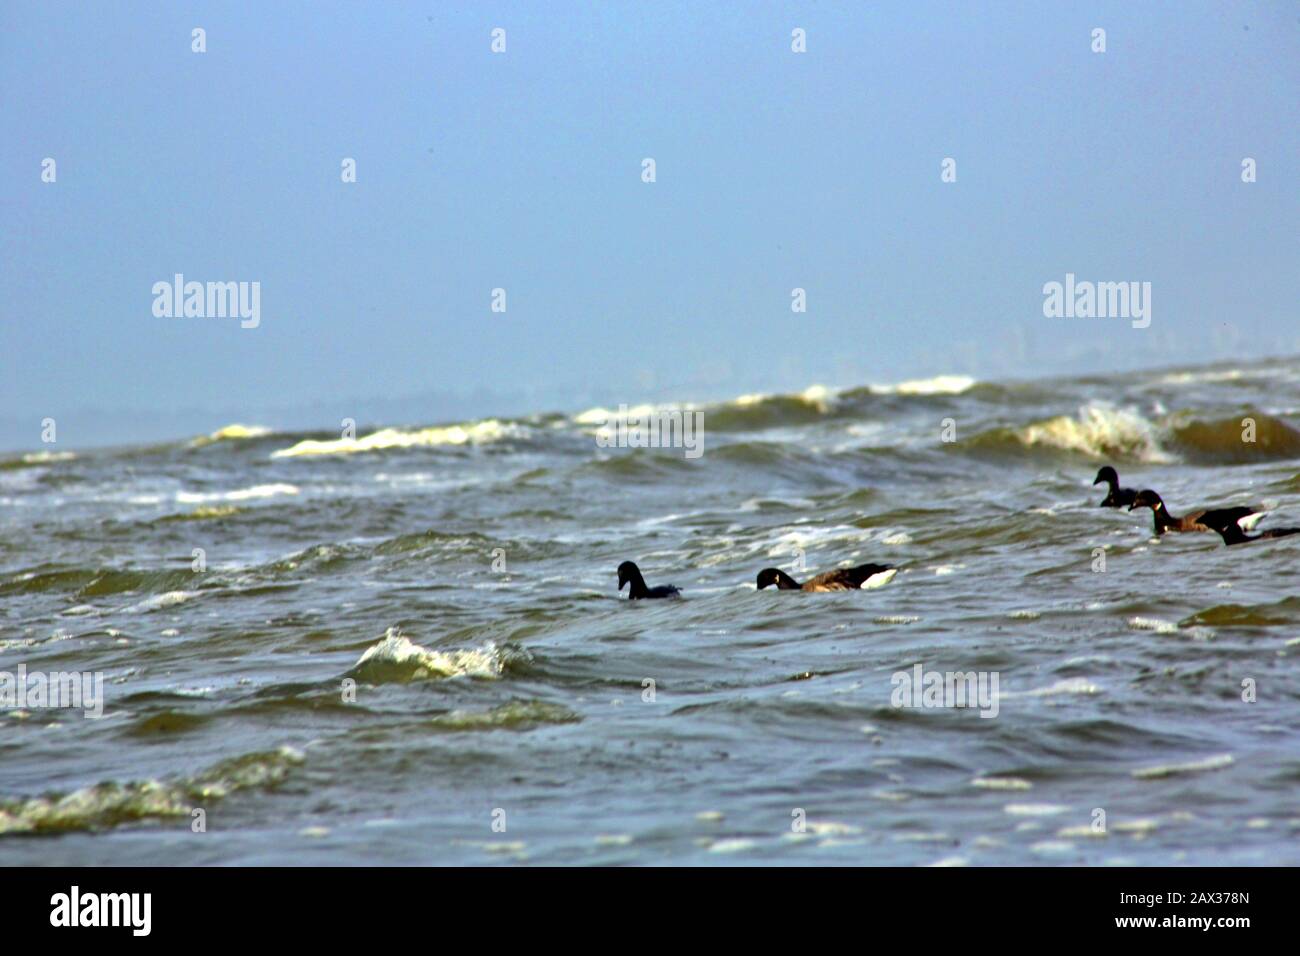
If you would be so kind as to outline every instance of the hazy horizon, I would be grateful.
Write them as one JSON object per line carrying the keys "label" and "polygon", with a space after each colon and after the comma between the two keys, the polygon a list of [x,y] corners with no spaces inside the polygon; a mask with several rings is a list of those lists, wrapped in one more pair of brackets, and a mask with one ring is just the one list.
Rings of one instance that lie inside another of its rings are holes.
{"label": "hazy horizon", "polygon": [[[1123,372],[1140,374],[1169,370],[1234,365],[1230,360],[1221,359],[1202,363],[1155,363],[1115,369],[1081,367],[1069,374],[974,375],[961,371],[853,382],[814,382],[778,389],[737,389],[703,386],[697,391],[648,390],[644,395],[628,389],[607,388],[603,392],[587,394],[582,401],[531,405],[518,394],[449,396],[431,393],[344,402],[338,407],[363,410],[353,416],[359,437],[376,428],[399,426],[440,426],[494,418],[513,418],[550,413],[575,415],[597,407],[658,403],[707,404],[725,402],[750,394],[799,394],[818,387],[838,391],[861,387],[918,383],[949,377],[968,377],[977,382],[1004,384],[1060,381]],[[0,437],[0,454],[45,451],[72,451],[109,447],[124,447],[197,438],[234,425],[269,428],[273,432],[337,432],[341,423],[320,406],[270,407],[254,414],[180,408],[169,413],[157,411],[119,421],[120,412],[85,410],[71,420],[93,426],[93,439],[77,445],[66,439],[62,430],[56,447],[37,440],[9,445]],[[18,433],[20,423],[0,418],[0,436]],[[1260,360],[1284,362],[1297,354],[1260,356]]]}
{"label": "hazy horizon", "polygon": [[[1162,8],[823,4],[613,5],[595,8],[531,5],[146,9],[9,3],[0,14],[0,207],[6,214],[0,335],[0,450],[41,449],[41,421],[55,418],[62,448],[181,438],[235,422],[328,430],[344,417],[381,424],[442,421],[654,400],[691,401],[962,374],[984,379],[1017,379],[1263,358],[1299,352],[1296,157],[1300,155],[1300,11],[1286,4]],[[1043,287],[1072,273],[1085,281],[1151,283],[1149,328],[1118,318],[1045,318]],[[159,317],[152,288],[179,273],[189,281],[258,283],[261,310],[254,328],[235,318]],[[792,290],[806,289],[807,312],[792,312]],[[506,290],[506,312],[492,312],[494,289]],[[643,159],[655,159],[655,181],[643,182]],[[495,28],[505,29],[505,51],[492,52]]]}

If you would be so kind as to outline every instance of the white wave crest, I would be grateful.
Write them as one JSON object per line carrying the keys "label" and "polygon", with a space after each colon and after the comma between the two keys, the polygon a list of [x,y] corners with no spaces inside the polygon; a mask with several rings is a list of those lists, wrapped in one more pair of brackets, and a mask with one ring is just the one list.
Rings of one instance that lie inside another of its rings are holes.
{"label": "white wave crest", "polygon": [[353,667],[356,672],[380,672],[395,666],[406,680],[420,680],[462,676],[499,679],[513,655],[489,643],[480,648],[460,649],[445,651],[431,650],[412,642],[402,634],[399,628],[390,627],[383,638],[364,652]]}
{"label": "white wave crest", "polygon": [[155,595],[123,609],[125,613],[147,613],[176,606],[190,600],[199,595],[199,591],[191,591],[177,590]]}
{"label": "white wave crest", "polygon": [[1234,764],[1234,757],[1229,754],[1219,754],[1202,759],[1183,763],[1171,764],[1164,764],[1135,770],[1131,773],[1136,779],[1157,779],[1170,776],[1211,771],[1225,768]]}
{"label": "white wave crest", "polygon": [[215,442],[254,439],[271,434],[271,429],[261,425],[247,425],[240,423],[233,423],[222,427],[206,436],[201,436],[192,440],[190,444],[194,447],[202,447]]}
{"label": "white wave crest", "polygon": [[920,395],[961,394],[977,384],[976,380],[968,376],[946,374],[925,379],[909,380],[894,384],[870,385],[870,391],[875,394]]}
{"label": "white wave crest", "polygon": [[50,450],[24,454],[21,459],[24,464],[41,464],[65,461],[75,460],[77,456],[74,452],[64,451],[54,452]]}
{"label": "white wave crest", "polygon": [[1019,440],[1028,447],[1042,445],[1085,454],[1098,459],[1129,458],[1151,463],[1166,463],[1174,460],[1160,445],[1158,427],[1143,417],[1133,408],[1120,409],[1105,403],[1094,402],[1081,407],[1076,418],[1061,416],[1027,426],[1016,433]]}
{"label": "white wave crest", "polygon": [[520,435],[521,428],[493,419],[487,419],[477,422],[412,430],[385,428],[359,439],[343,438],[332,440],[303,440],[288,448],[278,450],[272,453],[273,458],[348,454],[397,448],[451,446],[470,444],[482,444]]}
{"label": "white wave crest", "polygon": [[198,504],[228,501],[239,501],[285,495],[298,495],[299,489],[295,486],[284,483],[273,483],[253,486],[226,492],[176,492],[176,502],[184,504]]}
{"label": "white wave crest", "polygon": [[729,404],[739,407],[744,407],[761,404],[774,398],[796,399],[815,408],[822,413],[827,412],[836,395],[836,391],[824,385],[816,384],[810,386],[800,393],[789,395],[777,395],[769,393],[757,393],[741,395],[732,400]]}

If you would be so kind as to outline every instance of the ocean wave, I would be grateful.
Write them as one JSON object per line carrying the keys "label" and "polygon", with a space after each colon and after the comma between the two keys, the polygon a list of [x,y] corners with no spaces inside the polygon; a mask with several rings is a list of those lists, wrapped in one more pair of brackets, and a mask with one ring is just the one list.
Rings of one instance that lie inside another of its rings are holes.
{"label": "ocean wave", "polygon": [[469,731],[502,729],[525,730],[538,726],[580,722],[580,714],[560,705],[537,700],[515,700],[481,711],[456,710],[434,717],[431,722],[438,729],[456,731]]}
{"label": "ocean wave", "polygon": [[401,633],[400,628],[389,627],[383,638],[364,652],[348,674],[354,678],[372,683],[407,682],[465,676],[497,680],[512,667],[522,665],[532,659],[527,653],[519,649],[500,647],[490,641],[481,647],[446,651],[428,649],[412,642]]}
{"label": "ocean wave", "polygon": [[77,599],[131,592],[153,593],[178,591],[195,581],[195,574],[189,570],[151,571],[121,570],[106,570],[90,568],[43,568],[20,572],[0,581],[0,594],[29,594],[65,591]]}
{"label": "ocean wave", "polygon": [[816,387],[801,395],[746,395],[727,402],[699,404],[691,403],[650,403],[621,407],[617,410],[601,407],[590,408],[574,416],[572,421],[586,434],[607,440],[613,438],[620,422],[634,427],[652,419],[665,420],[670,416],[701,415],[703,427],[714,432],[743,432],[807,424],[823,418],[832,409],[827,391]]}
{"label": "ocean wave", "polygon": [[1159,634],[1169,634],[1178,632],[1180,627],[1176,623],[1157,618],[1151,618],[1139,616],[1129,617],[1126,623],[1129,629],[1152,631]]}
{"label": "ocean wave", "polygon": [[974,378],[962,375],[941,375],[930,378],[905,381],[894,384],[873,384],[847,389],[838,389],[815,383],[798,393],[757,393],[741,395],[728,401],[704,403],[675,402],[645,403],[613,409],[601,406],[590,408],[573,416],[572,422],[594,434],[605,432],[618,420],[640,420],[675,413],[702,412],[706,428],[720,432],[747,431],[783,427],[796,427],[828,418],[845,417],[861,418],[871,407],[871,399],[883,396],[921,397],[962,394],[979,384]]}
{"label": "ocean wave", "polygon": [[1197,760],[1174,764],[1163,764],[1131,771],[1134,777],[1140,779],[1158,779],[1166,777],[1219,770],[1232,765],[1235,761],[1231,754],[1220,754]]}
{"label": "ocean wave", "polygon": [[218,505],[214,506],[204,505],[187,512],[166,515],[156,520],[162,524],[177,522],[212,520],[230,517],[243,513],[246,509],[231,505]]}
{"label": "ocean wave", "polygon": [[46,451],[24,454],[21,459],[24,464],[42,464],[75,460],[77,456],[74,452],[66,451]]}
{"label": "ocean wave", "polygon": [[[1282,460],[1300,457],[1300,431],[1278,418],[1256,411],[1247,411],[1238,416],[1205,420],[1195,419],[1185,415],[1177,417],[1171,424],[1168,445],[1186,460],[1197,463],[1216,464],[1233,464],[1267,460]],[[1248,426],[1247,419],[1253,422],[1254,441],[1246,441]]]}
{"label": "ocean wave", "polygon": [[78,456],[72,451],[54,451],[44,450],[39,452],[26,453],[16,457],[3,460],[0,460],[0,470],[11,470],[38,467],[44,465],[76,460]]}
{"label": "ocean wave", "polygon": [[[633,406],[621,406],[618,411],[601,406],[590,408],[574,416],[572,421],[579,425],[594,425],[601,426],[622,420],[643,419],[665,413],[693,411],[701,407],[688,403],[644,403]],[[600,432],[598,427],[593,433]]]}
{"label": "ocean wave", "polygon": [[241,501],[285,495],[299,495],[299,487],[286,483],[271,483],[258,485],[226,492],[177,492],[174,499],[180,504],[206,504],[216,502],[226,502]]}
{"label": "ocean wave", "polygon": [[1300,430],[1277,416],[1257,411],[1246,411],[1230,417],[1202,418],[1189,411],[1149,419],[1132,406],[1118,407],[1107,402],[1094,401],[1082,406],[1074,417],[1062,415],[1021,426],[1006,426],[982,432],[956,446],[976,451],[1026,452],[1040,449],[1084,455],[1098,461],[1125,461],[1149,464],[1167,464],[1181,461],[1198,464],[1237,464],[1300,458]]}
{"label": "ocean wave", "polygon": [[357,454],[363,452],[422,447],[477,445],[526,435],[526,431],[517,424],[502,422],[496,419],[486,419],[481,421],[411,430],[384,428],[361,438],[341,438],[333,440],[304,439],[291,446],[271,453],[274,458]]}
{"label": "ocean wave", "polygon": [[125,613],[148,613],[173,607],[185,603],[199,595],[198,591],[173,590],[158,594],[123,609]]}
{"label": "ocean wave", "polygon": [[1237,383],[1251,383],[1261,380],[1281,378],[1289,379],[1294,377],[1294,368],[1285,367],[1260,367],[1248,369],[1198,369],[1167,372],[1151,383],[1158,386],[1182,386],[1204,384]]}
{"label": "ocean wave", "polygon": [[149,819],[188,817],[196,804],[212,799],[219,799],[241,790],[271,787],[283,780],[293,767],[303,762],[303,754],[288,747],[273,751],[248,754],[222,762],[195,776],[171,782],[156,780],[99,783],[62,794],[57,793],[28,798],[0,799],[0,836],[20,834],[30,835],[106,829]]}
{"label": "ocean wave", "polygon": [[1233,604],[1215,605],[1200,611],[1180,623],[1223,627],[1265,627],[1293,624],[1300,615],[1300,598],[1290,597],[1274,604],[1253,606]]}
{"label": "ocean wave", "polygon": [[1067,451],[1079,452],[1098,459],[1125,459],[1151,463],[1171,462],[1172,458],[1160,445],[1158,427],[1131,408],[1121,409],[1102,403],[1090,403],[1080,409],[1076,418],[1061,416],[1030,425],[1017,432],[1017,438],[1027,446],[1045,445]]}
{"label": "ocean wave", "polygon": [[205,436],[198,436],[190,441],[191,447],[202,447],[219,442],[248,440],[265,437],[272,434],[272,430],[264,426],[235,423],[222,427]]}
{"label": "ocean wave", "polygon": [[718,431],[748,431],[782,427],[790,427],[812,423],[842,410],[834,390],[815,384],[801,393],[772,395],[758,394],[741,396],[729,402],[706,407],[704,420],[706,427]]}
{"label": "ocean wave", "polygon": [[1003,698],[1040,698],[1075,695],[1093,695],[1103,692],[1100,687],[1086,678],[1078,677],[1059,680],[1050,685],[1025,691],[1003,691],[998,695]]}
{"label": "ocean wave", "polygon": [[1118,408],[1106,403],[1094,402],[1081,407],[1075,417],[1059,416],[1020,427],[1003,427],[981,433],[957,446],[992,451],[1022,451],[1040,448],[1082,454],[1097,460],[1122,460],[1150,463],[1168,463],[1175,459],[1160,445],[1160,427],[1131,408]]}
{"label": "ocean wave", "polygon": [[976,379],[963,375],[944,374],[925,379],[909,380],[894,384],[876,385],[868,385],[869,390],[873,393],[880,395],[927,396],[936,395],[955,395],[964,393],[978,384]]}
{"label": "ocean wave", "polygon": [[305,568],[316,570],[327,570],[353,560],[369,558],[370,549],[349,543],[343,544],[322,544],[313,546],[270,563],[266,568],[272,575],[279,575],[289,572],[296,572]]}

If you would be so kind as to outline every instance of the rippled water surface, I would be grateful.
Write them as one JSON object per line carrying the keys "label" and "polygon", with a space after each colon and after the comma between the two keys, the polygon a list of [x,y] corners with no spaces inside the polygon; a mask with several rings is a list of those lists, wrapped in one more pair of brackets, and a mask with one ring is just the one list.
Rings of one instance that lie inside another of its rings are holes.
{"label": "rippled water surface", "polygon": [[[153,447],[11,455],[0,462],[0,672],[102,672],[104,717],[40,708],[0,710],[0,863],[241,863],[1300,864],[1300,596],[1294,586],[1300,537],[1226,547],[1210,533],[1152,539],[1150,513],[1098,509],[1097,466],[1115,463],[1126,486],[1158,489],[1175,512],[1211,504],[1268,504],[1261,528],[1300,523],[1300,361],[1014,384],[952,378],[704,404],[705,452],[597,447],[598,411],[462,423],[375,424],[352,439],[241,428]],[[891,676],[920,663],[926,670],[990,672],[1000,679],[996,718],[971,709],[895,709]],[[754,590],[757,570],[777,565],[799,576],[870,560],[899,566],[886,588],[830,594]],[[651,584],[676,583],[684,601],[630,603],[616,592],[616,565],[636,559]],[[1244,417],[1255,419],[1258,440],[1242,442]]]}

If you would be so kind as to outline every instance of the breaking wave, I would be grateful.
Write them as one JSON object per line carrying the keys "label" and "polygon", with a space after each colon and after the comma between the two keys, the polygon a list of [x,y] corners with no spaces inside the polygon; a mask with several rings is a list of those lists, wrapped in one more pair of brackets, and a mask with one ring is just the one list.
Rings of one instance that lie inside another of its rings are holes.
{"label": "breaking wave", "polygon": [[531,660],[530,655],[519,649],[500,647],[490,642],[478,648],[458,649],[448,651],[432,650],[414,643],[404,636],[398,627],[390,627],[383,638],[364,652],[348,675],[370,683],[397,683],[465,676],[497,680],[512,667],[524,664]]}
{"label": "breaking wave", "polygon": [[299,494],[299,487],[285,483],[273,483],[253,486],[226,492],[176,492],[176,502],[183,504],[207,504],[217,502],[230,502]]}
{"label": "breaking wave", "polygon": [[884,395],[889,394],[927,396],[934,395],[954,395],[961,394],[971,389],[978,383],[975,379],[964,375],[939,375],[931,378],[906,381],[891,385],[872,385],[868,387],[873,393]]}
{"label": "breaking wave", "polygon": [[195,438],[190,442],[191,447],[204,447],[217,442],[247,440],[265,437],[273,433],[270,429],[264,426],[235,423],[221,427],[208,435]]}
{"label": "breaking wave", "polygon": [[965,444],[978,450],[1025,450],[1044,448],[1081,454],[1096,459],[1137,461],[1149,463],[1169,463],[1174,459],[1161,444],[1159,427],[1131,408],[1121,409],[1102,403],[1090,403],[1081,408],[1075,417],[1059,416],[1020,427],[1004,427],[980,433]]}
{"label": "breaking wave", "polygon": [[280,782],[305,759],[299,751],[286,747],[274,751],[248,754],[221,762],[195,776],[171,782],[155,780],[98,783],[69,792],[48,794],[36,797],[9,799],[0,798],[0,836],[23,834],[53,834],[72,831],[100,830],[146,820],[189,816],[194,804],[224,797],[241,790],[270,788]]}
{"label": "breaking wave", "polygon": [[484,444],[514,437],[523,437],[526,433],[520,426],[492,419],[475,422],[411,430],[383,428],[362,438],[343,438],[332,440],[305,439],[288,448],[280,449],[272,453],[273,458],[356,454],[364,452],[421,447],[455,446]]}
{"label": "breaking wave", "polygon": [[[1228,464],[1246,463],[1263,460],[1281,460],[1300,457],[1300,432],[1278,418],[1259,412],[1246,412],[1239,416],[1207,420],[1184,420],[1173,426],[1167,444],[1186,460],[1199,463]],[[1248,422],[1253,422],[1253,441],[1246,440],[1251,437]]]}

